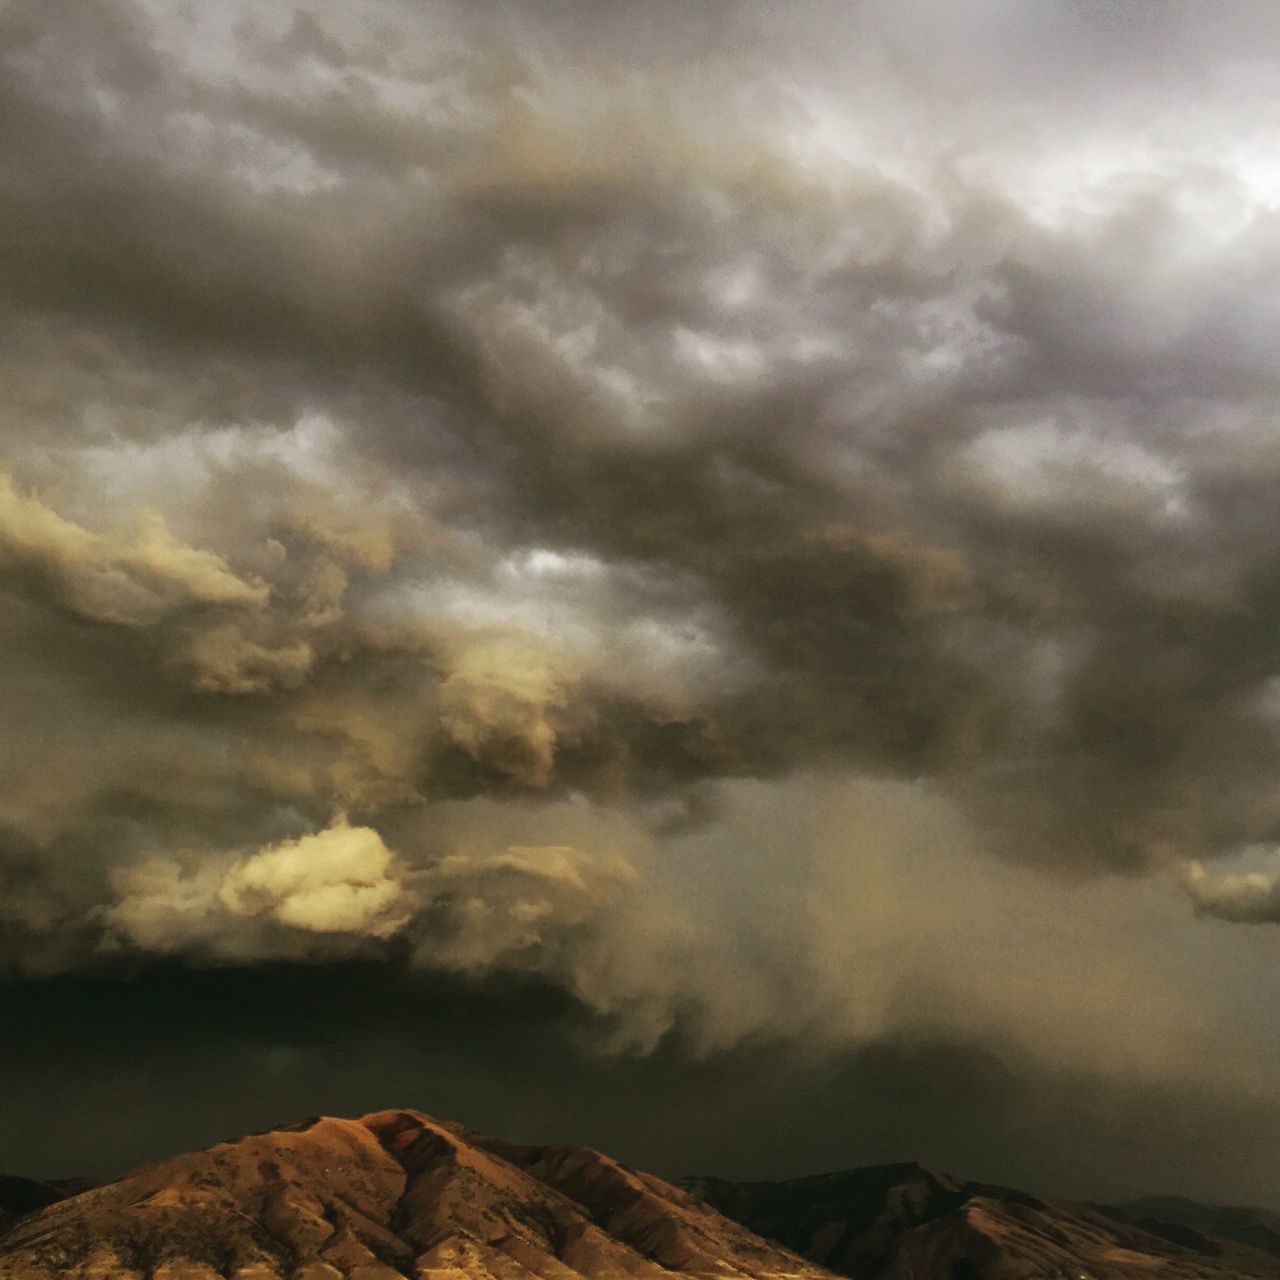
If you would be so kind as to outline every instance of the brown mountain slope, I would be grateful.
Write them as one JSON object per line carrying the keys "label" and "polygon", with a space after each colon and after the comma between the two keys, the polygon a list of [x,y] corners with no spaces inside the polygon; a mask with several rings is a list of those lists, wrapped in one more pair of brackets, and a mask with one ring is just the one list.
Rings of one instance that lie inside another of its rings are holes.
{"label": "brown mountain slope", "polygon": [[1251,1206],[1231,1206],[1203,1204],[1178,1196],[1150,1196],[1105,1209],[1109,1213],[1117,1215],[1175,1239],[1182,1233],[1233,1241],[1256,1248],[1280,1258],[1280,1214]]}
{"label": "brown mountain slope", "polygon": [[262,1133],[146,1167],[123,1179],[48,1206],[19,1220],[0,1240],[0,1280],[340,1280],[574,1280],[579,1276],[665,1280],[673,1274],[749,1279],[828,1280],[825,1272],[751,1233],[659,1179],[633,1173],[584,1148],[519,1148],[483,1139],[414,1111],[389,1111],[353,1120],[322,1118]]}
{"label": "brown mountain slope", "polygon": [[841,1274],[864,1280],[1027,1280],[1056,1276],[1068,1280],[1137,1280],[1155,1275],[1182,1280],[1280,1280],[1280,1259],[1255,1248],[1184,1229],[1168,1231],[1153,1223],[1139,1224],[1087,1206],[1044,1200],[1008,1189],[956,1181],[914,1164],[901,1164],[771,1183],[732,1183],[708,1177],[685,1182],[690,1193],[766,1237],[774,1239]]}
{"label": "brown mountain slope", "polygon": [[[254,1135],[143,1168],[116,1182],[59,1200],[66,1186],[0,1178],[10,1225],[0,1224],[0,1280],[537,1280],[670,1280],[674,1276],[752,1280],[833,1280],[832,1271],[861,1280],[1134,1280],[1156,1276],[1184,1280],[1280,1280],[1280,1258],[1253,1246],[1258,1211],[1241,1227],[1241,1210],[1213,1210],[1179,1201],[1182,1221],[1130,1220],[1119,1210],[1047,1201],[1007,1189],[958,1181],[910,1163],[772,1183],[732,1183],[710,1178],[690,1180],[684,1191],[581,1146],[523,1146],[488,1138],[413,1111],[387,1111],[352,1120],[320,1118]],[[1225,1212],[1238,1239],[1208,1231]],[[1162,1200],[1127,1208],[1174,1217]]]}

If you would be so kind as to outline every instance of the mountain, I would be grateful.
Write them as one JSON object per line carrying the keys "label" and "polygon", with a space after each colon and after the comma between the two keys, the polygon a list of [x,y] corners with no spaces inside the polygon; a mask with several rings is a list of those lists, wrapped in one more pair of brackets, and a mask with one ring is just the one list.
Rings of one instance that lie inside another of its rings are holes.
{"label": "mountain", "polygon": [[1280,1258],[1280,1215],[1256,1207],[1206,1205],[1177,1196],[1152,1196],[1127,1202],[1114,1207],[1115,1212],[1154,1230],[1167,1232],[1171,1227],[1232,1241],[1259,1249]]}
{"label": "mountain", "polygon": [[22,1177],[0,1175],[0,1235],[19,1218],[65,1198],[65,1193],[55,1184],[42,1182]]}
{"label": "mountain", "polygon": [[1010,1189],[958,1180],[916,1164],[897,1164],[777,1182],[736,1182],[696,1177],[677,1187],[582,1146],[526,1146],[489,1138],[413,1110],[392,1110],[353,1119],[313,1118],[159,1162],[99,1188],[0,1177],[0,1280],[604,1280],[836,1280],[1151,1280],[1280,1280],[1280,1222],[1260,1210],[1224,1209],[1160,1197],[1111,1208],[1045,1200]]}
{"label": "mountain", "polygon": [[1280,1259],[1249,1240],[1215,1235],[1177,1223],[1136,1220],[1119,1210],[1040,1199],[1011,1189],[957,1180],[915,1164],[900,1164],[773,1182],[730,1182],[713,1178],[689,1178],[682,1184],[693,1196],[753,1230],[842,1275],[864,1280],[1023,1280],[1052,1276],[1070,1280],[1148,1280],[1154,1274],[1186,1280],[1280,1279]]}
{"label": "mountain", "polygon": [[670,1276],[716,1276],[739,1280],[829,1280],[825,1272],[775,1244],[767,1243],[675,1187],[580,1146],[527,1147],[493,1141],[414,1111],[386,1111],[353,1120],[323,1117],[253,1135],[142,1168],[117,1181],[47,1205],[19,1219],[0,1239],[0,1280],[286,1280],[463,1280],[596,1280],[670,1280]]}

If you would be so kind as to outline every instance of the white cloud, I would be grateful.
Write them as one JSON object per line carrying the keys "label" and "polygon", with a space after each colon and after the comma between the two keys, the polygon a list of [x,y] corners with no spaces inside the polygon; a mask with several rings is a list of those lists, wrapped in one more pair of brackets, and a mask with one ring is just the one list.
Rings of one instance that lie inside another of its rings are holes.
{"label": "white cloud", "polygon": [[343,817],[320,832],[268,846],[236,864],[222,877],[217,899],[235,916],[268,916],[287,926],[319,933],[351,933],[386,938],[401,930],[411,919],[413,899],[402,879],[403,869],[375,829],[349,825]]}
{"label": "white cloud", "polygon": [[1268,872],[1259,870],[1214,874],[1208,873],[1200,863],[1192,861],[1185,867],[1183,884],[1197,914],[1234,923],[1267,923],[1280,924],[1280,870]]}

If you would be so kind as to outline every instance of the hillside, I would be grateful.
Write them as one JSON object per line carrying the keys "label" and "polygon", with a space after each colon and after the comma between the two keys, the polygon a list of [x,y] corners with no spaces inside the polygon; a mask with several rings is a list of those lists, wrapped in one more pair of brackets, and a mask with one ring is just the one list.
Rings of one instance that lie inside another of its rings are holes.
{"label": "hillside", "polygon": [[959,1181],[916,1164],[898,1164],[775,1182],[735,1183],[713,1178],[687,1179],[685,1185],[692,1195],[761,1234],[842,1275],[864,1280],[1022,1280],[1059,1276],[1072,1280],[1135,1280],[1153,1275],[1201,1280],[1280,1277],[1280,1259],[1247,1241],[1215,1237],[1173,1222],[1135,1221],[1121,1211],[1042,1199],[1012,1189]]}
{"label": "hillside", "polygon": [[0,1276],[5,1280],[54,1280],[69,1276],[92,1280],[388,1280],[469,1277],[491,1280],[568,1280],[609,1276],[653,1280],[671,1275],[740,1277],[744,1280],[820,1280],[820,1269],[759,1238],[661,1180],[631,1171],[595,1151],[573,1147],[520,1148],[488,1141],[414,1111],[387,1111],[352,1120],[322,1117],[246,1137],[145,1167],[129,1176],[28,1213],[0,1237]]}
{"label": "hillside", "polygon": [[1016,1190],[954,1179],[911,1162],[777,1182],[733,1182],[703,1176],[676,1186],[580,1145],[517,1145],[409,1110],[390,1110],[351,1119],[316,1117],[155,1163],[98,1188],[0,1177],[0,1280],[515,1280],[834,1280],[1071,1280],[1280,1280],[1280,1235],[1274,1215],[1159,1197],[1111,1208],[1040,1199]]}

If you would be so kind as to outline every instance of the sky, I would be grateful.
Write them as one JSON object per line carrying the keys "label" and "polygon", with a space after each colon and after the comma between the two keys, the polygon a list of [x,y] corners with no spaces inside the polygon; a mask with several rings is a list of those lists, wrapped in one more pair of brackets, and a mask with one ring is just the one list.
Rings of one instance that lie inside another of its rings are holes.
{"label": "sky", "polygon": [[0,1169],[40,1176],[111,1176],[139,1162],[303,1115],[411,1106],[517,1140],[586,1142],[660,1173],[770,1178],[914,1157],[962,1175],[1091,1199],[1165,1191],[1278,1206],[1280,998],[1280,166],[1280,10],[1268,3],[1125,0],[607,0],[601,3],[411,0],[0,0],[0,1111]]}

